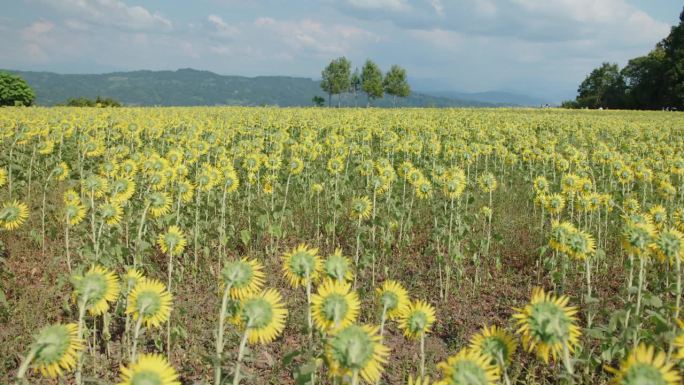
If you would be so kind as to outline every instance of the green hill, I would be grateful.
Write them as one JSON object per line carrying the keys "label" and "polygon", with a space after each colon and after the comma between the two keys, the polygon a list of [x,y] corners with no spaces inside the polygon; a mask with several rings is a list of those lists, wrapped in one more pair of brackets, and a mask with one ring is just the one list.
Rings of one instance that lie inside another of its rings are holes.
{"label": "green hill", "polygon": [[[84,97],[93,98],[100,96],[116,99],[127,105],[154,106],[242,105],[247,106],[269,105],[288,106],[312,106],[312,98],[317,95],[327,97],[320,88],[318,81],[307,78],[280,76],[260,76],[256,77],[224,76],[212,72],[189,69],[181,69],[174,71],[150,71],[146,70],[100,74],[61,74],[46,72],[5,70],[22,76],[36,92],[38,105],[54,105],[64,103],[70,98]],[[491,107],[495,104],[414,93],[409,97],[398,102],[398,106],[433,107],[457,107],[461,106],[482,107]],[[391,99],[383,99],[372,102],[373,106],[391,106]],[[355,102],[352,95],[344,95],[342,105],[353,106]],[[365,95],[359,94],[356,101],[358,105],[366,105]],[[335,95],[332,102],[336,104]]]}

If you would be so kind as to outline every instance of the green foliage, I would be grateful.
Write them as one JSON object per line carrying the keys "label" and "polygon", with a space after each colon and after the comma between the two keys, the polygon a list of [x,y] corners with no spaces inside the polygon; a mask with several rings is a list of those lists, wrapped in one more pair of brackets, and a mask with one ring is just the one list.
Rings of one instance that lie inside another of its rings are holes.
{"label": "green foliage", "polygon": [[[331,61],[322,72],[321,88],[329,95],[329,105],[331,104],[331,95],[338,95],[349,90],[351,85],[351,62],[344,57],[340,57]],[[338,107],[341,103],[341,101],[338,97]]]}
{"label": "green foliage", "polygon": [[322,107],[325,103],[325,99],[321,96],[317,95],[312,98],[312,101],[316,107]]}
{"label": "green foliage", "polygon": [[97,96],[95,100],[90,99],[81,97],[79,98],[72,98],[68,99],[64,105],[74,107],[120,107],[123,105],[119,102],[111,98],[104,98]]}
{"label": "green foliage", "polygon": [[396,97],[407,97],[410,93],[410,87],[407,81],[406,74],[406,70],[397,65],[393,65],[389,71],[386,74],[383,80],[383,87],[385,93],[393,96],[394,105],[396,103]]}
{"label": "green foliage", "polygon": [[623,108],[625,104],[626,83],[617,64],[603,63],[601,67],[593,70],[581,84],[578,89],[578,94],[577,101],[580,107],[599,108]]}
{"label": "green foliage", "polygon": [[34,92],[24,79],[19,76],[4,72],[0,72],[0,106],[30,106],[33,102],[35,98],[35,94]]}
{"label": "green foliage", "polygon": [[372,61],[368,59],[363,66],[361,76],[361,88],[367,94],[368,100],[368,104],[371,100],[381,98],[383,95],[383,77],[382,72],[378,66]]}

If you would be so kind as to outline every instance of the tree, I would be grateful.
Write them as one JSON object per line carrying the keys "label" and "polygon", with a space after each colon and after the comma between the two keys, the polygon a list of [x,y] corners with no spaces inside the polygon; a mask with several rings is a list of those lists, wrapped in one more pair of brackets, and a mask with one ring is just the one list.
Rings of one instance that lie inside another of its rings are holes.
{"label": "tree", "polygon": [[26,82],[24,79],[16,75],[4,72],[0,72],[0,106],[30,106],[33,102],[35,98],[35,93]]}
{"label": "tree", "polygon": [[393,96],[393,105],[396,106],[396,97],[407,97],[410,93],[410,87],[407,81],[406,70],[397,65],[393,65],[389,71],[386,74],[383,81],[383,87],[385,93]]}
{"label": "tree", "polygon": [[317,95],[312,98],[312,102],[313,102],[315,106],[320,107],[324,106],[325,100],[322,96]]}
{"label": "tree", "polygon": [[652,50],[648,55],[631,59],[621,72],[625,79],[627,87],[626,103],[629,108],[648,109],[659,109],[664,107],[667,103],[667,84],[666,73],[667,65],[665,52],[661,45]]}
{"label": "tree", "polygon": [[354,105],[356,108],[357,104],[357,95],[358,93],[361,89],[361,75],[357,67],[355,69],[351,76],[350,91],[353,95],[354,101]]}
{"label": "tree", "polygon": [[577,103],[582,107],[597,108],[601,107],[608,108],[623,108],[625,105],[625,97],[626,87],[625,80],[621,74],[617,64],[603,63],[601,67],[593,70],[581,84],[578,89]]}
{"label": "tree", "polygon": [[338,108],[341,103],[341,93],[346,92],[349,90],[351,82],[351,62],[345,57],[341,57],[331,61],[328,65],[322,72],[321,88],[328,94],[328,104],[331,105],[331,101],[332,95],[339,95],[338,100]]}
{"label": "tree", "polygon": [[367,95],[367,106],[369,106],[371,100],[383,97],[383,77],[382,72],[376,64],[369,59],[368,59],[363,66],[361,76],[361,88]]}

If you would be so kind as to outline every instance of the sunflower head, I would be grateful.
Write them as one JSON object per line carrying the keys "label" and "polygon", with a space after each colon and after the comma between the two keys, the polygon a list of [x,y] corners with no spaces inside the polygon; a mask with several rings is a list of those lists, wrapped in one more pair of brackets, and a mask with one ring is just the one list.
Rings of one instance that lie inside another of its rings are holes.
{"label": "sunflower head", "polygon": [[76,365],[76,358],[79,351],[83,350],[84,346],[82,341],[78,339],[78,326],[74,323],[69,324],[57,324],[45,327],[34,338],[34,342],[32,348],[35,352],[34,363],[36,371],[40,371],[43,376],[54,378],[60,375],[65,371],[70,371],[74,369]]}
{"label": "sunflower head", "polygon": [[637,222],[629,220],[624,225],[622,233],[622,243],[627,252],[640,258],[649,256],[651,248],[650,247],[653,241],[656,237],[656,229],[650,221]]}
{"label": "sunflower head", "polygon": [[320,330],[325,331],[347,326],[355,322],[360,308],[360,303],[357,293],[351,290],[351,285],[347,282],[328,279],[319,286],[316,294],[312,296],[311,301],[313,319],[316,325]]}
{"label": "sunflower head", "polygon": [[399,327],[404,331],[404,335],[410,338],[418,338],[429,332],[432,325],[436,320],[434,307],[426,302],[421,300],[409,303],[404,309],[399,318]]}
{"label": "sunflower head", "polygon": [[545,208],[548,212],[552,214],[557,215],[561,213],[565,207],[565,200],[563,196],[559,194],[552,194],[548,195],[545,201]]}
{"label": "sunflower head", "polygon": [[67,224],[70,226],[74,226],[79,224],[85,219],[86,213],[86,207],[78,201],[69,202],[65,203],[65,205],[63,209]]}
{"label": "sunflower head", "polygon": [[323,267],[323,263],[318,255],[318,249],[310,247],[304,244],[300,244],[297,248],[283,256],[283,269],[285,276],[293,287],[298,287],[311,282],[317,279]]}
{"label": "sunflower head", "polygon": [[594,254],[596,250],[595,242],[592,236],[588,233],[582,230],[578,230],[572,233],[571,233],[567,243],[568,249],[568,254],[573,257],[579,259],[583,260],[590,256]]}
{"label": "sunflower head", "polygon": [[387,319],[392,320],[398,318],[404,311],[408,307],[410,302],[408,292],[399,282],[392,280],[386,280],[382,286],[376,289],[376,292],[381,308],[385,309]]}
{"label": "sunflower head", "polygon": [[143,278],[132,290],[128,296],[128,305],[125,313],[132,314],[134,320],[141,318],[147,327],[157,327],[168,320],[172,306],[172,296],[167,290],[164,284],[157,280]]}
{"label": "sunflower head", "polygon": [[182,231],[179,227],[174,225],[175,226],[170,226],[168,230],[164,233],[159,234],[157,239],[157,243],[162,251],[162,252],[167,253],[173,255],[180,255],[183,251],[186,244],[186,240],[184,235]]}
{"label": "sunflower head", "polygon": [[656,252],[660,260],[664,262],[666,260],[672,262],[679,258],[684,262],[684,235],[674,228],[662,230],[657,236],[652,247]]}
{"label": "sunflower head", "polygon": [[248,339],[249,343],[254,344],[259,343],[266,344],[276,339],[283,331],[288,312],[283,303],[282,297],[279,292],[273,289],[268,289],[260,293],[251,293],[241,300],[235,319],[236,323],[248,329]]}
{"label": "sunflower head", "polygon": [[122,220],[123,210],[121,204],[115,201],[112,201],[101,204],[98,208],[98,211],[102,219],[106,223],[111,226],[118,224]]}
{"label": "sunflower head", "polygon": [[332,254],[325,260],[323,269],[326,277],[338,281],[352,281],[354,275],[352,269],[351,261],[346,257],[342,255],[341,249],[336,249],[334,253]]}
{"label": "sunflower head", "polygon": [[355,371],[368,383],[375,383],[379,380],[383,370],[382,366],[385,362],[390,350],[380,342],[377,328],[364,325],[350,325],[336,331],[327,341],[325,349],[330,368],[330,375],[338,377],[351,377]]}
{"label": "sunflower head", "polygon": [[665,353],[656,351],[654,347],[641,344],[633,351],[628,356],[620,365],[619,370],[611,370],[616,373],[612,383],[622,385],[674,385],[681,384],[681,378],[674,367],[672,363],[667,362]]}
{"label": "sunflower head", "polygon": [[498,365],[505,365],[510,363],[512,356],[517,348],[517,343],[514,337],[505,330],[496,326],[489,327],[485,326],[482,331],[471,338],[469,347],[472,351],[488,357],[491,364]]}
{"label": "sunflower head", "polygon": [[14,200],[16,201],[7,202],[3,204],[2,208],[0,208],[0,226],[6,230],[14,230],[20,227],[26,220],[28,218],[29,212],[28,206],[25,203]]}
{"label": "sunflower head", "polygon": [[536,351],[537,355],[547,363],[550,356],[555,359],[566,346],[571,353],[578,344],[581,331],[577,324],[577,308],[568,306],[569,298],[566,296],[556,297],[550,293],[546,293],[540,288],[534,288],[530,302],[524,309],[516,309],[517,313],[513,314],[518,328],[517,333],[521,335],[523,344],[528,351]]}
{"label": "sunflower head", "polygon": [[119,385],[181,385],[176,370],[171,366],[163,356],[154,354],[142,354],[137,361],[128,367],[122,367],[121,372]]}
{"label": "sunflower head", "polygon": [[500,375],[499,367],[490,363],[490,358],[478,352],[468,349],[462,349],[456,354],[448,358],[447,361],[439,363],[438,368],[443,372],[443,378],[434,384],[439,385],[459,385],[463,384],[476,385],[494,385],[498,382]]}
{"label": "sunflower head", "polygon": [[134,268],[129,268],[126,272],[122,277],[123,284],[127,293],[129,293],[144,277],[143,273],[138,270]]}
{"label": "sunflower head", "polygon": [[264,284],[264,279],[263,266],[257,261],[252,259],[245,258],[229,262],[225,265],[221,272],[222,283],[230,287],[230,294],[233,299],[241,299],[250,294],[259,292]]}
{"label": "sunflower head", "polygon": [[489,193],[493,192],[497,187],[497,181],[492,173],[486,173],[481,175],[478,179],[478,186],[482,192]]}
{"label": "sunflower head", "polygon": [[570,242],[572,238],[577,232],[577,230],[572,223],[568,222],[559,222],[555,221],[552,225],[549,238],[549,245],[552,249],[565,254],[569,254],[571,250],[570,247]]}
{"label": "sunflower head", "polygon": [[149,207],[150,213],[153,218],[158,218],[163,216],[169,213],[171,209],[171,205],[172,201],[168,193],[161,191],[155,191],[148,195],[149,203]]}
{"label": "sunflower head", "polygon": [[92,266],[89,270],[82,275],[74,276],[73,280],[75,288],[74,294],[79,304],[84,306],[91,315],[100,315],[107,311],[110,303],[117,300],[120,288],[119,281],[115,274],[109,270],[98,266]]}
{"label": "sunflower head", "polygon": [[350,206],[350,218],[354,220],[362,220],[370,218],[372,208],[372,204],[370,200],[366,195],[361,197],[357,197],[352,200]]}

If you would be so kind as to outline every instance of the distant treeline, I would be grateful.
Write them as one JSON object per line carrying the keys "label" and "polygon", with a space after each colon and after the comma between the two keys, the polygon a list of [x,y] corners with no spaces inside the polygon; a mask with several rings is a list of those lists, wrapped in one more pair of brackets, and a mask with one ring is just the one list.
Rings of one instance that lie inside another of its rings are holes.
{"label": "distant treeline", "polygon": [[82,97],[76,98],[70,98],[62,105],[66,106],[77,107],[120,107],[123,105],[120,102],[111,98],[104,98],[97,96],[95,100]]}
{"label": "distant treeline", "polygon": [[579,86],[577,100],[564,102],[563,106],[569,108],[600,108],[623,109],[671,109],[684,110],[684,9],[680,15],[680,22],[678,26],[672,27],[670,34],[660,42],[656,46],[648,55],[631,59],[625,67],[621,69],[617,64],[603,63],[601,67],[593,70]]}

